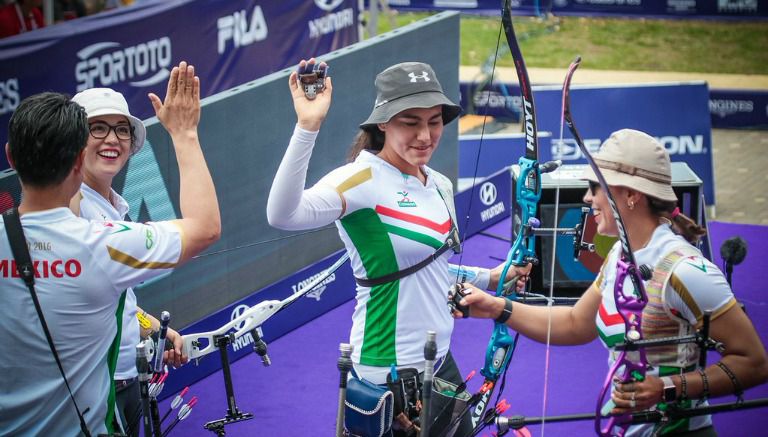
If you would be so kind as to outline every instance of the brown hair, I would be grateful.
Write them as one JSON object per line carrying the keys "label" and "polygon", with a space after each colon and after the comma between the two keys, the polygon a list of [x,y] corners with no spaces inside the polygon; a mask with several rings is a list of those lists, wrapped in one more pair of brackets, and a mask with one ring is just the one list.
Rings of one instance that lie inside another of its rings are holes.
{"label": "brown hair", "polygon": [[355,160],[362,150],[368,150],[374,153],[381,151],[384,145],[385,135],[376,125],[361,128],[357,135],[355,136],[347,156],[347,161],[351,162]]}
{"label": "brown hair", "polygon": [[671,225],[673,232],[684,237],[689,242],[695,245],[706,233],[706,229],[698,225],[694,220],[679,212],[676,201],[667,201],[648,196],[649,207],[652,213],[669,221]]}

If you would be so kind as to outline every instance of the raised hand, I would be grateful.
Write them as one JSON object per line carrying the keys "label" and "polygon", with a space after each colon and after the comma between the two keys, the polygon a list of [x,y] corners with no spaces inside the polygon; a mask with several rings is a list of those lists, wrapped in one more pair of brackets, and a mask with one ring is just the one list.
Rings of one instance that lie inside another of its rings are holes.
{"label": "raised hand", "polygon": [[[298,71],[293,71],[289,77],[289,86],[298,120],[297,123],[301,128],[312,131],[318,131],[326,116],[330,107],[332,92],[332,85],[331,78],[326,76],[324,79],[324,88],[321,92],[317,93],[315,98],[311,100],[305,95],[303,87],[298,78]],[[297,68],[304,70],[312,68],[316,62],[315,57],[308,60],[301,60]],[[327,68],[327,66],[324,62],[319,64]]]}
{"label": "raised hand", "polygon": [[173,68],[168,82],[165,100],[161,101],[157,95],[150,93],[149,97],[156,114],[161,123],[172,136],[186,132],[196,132],[200,117],[200,80],[194,73],[194,67],[182,61],[178,66]]}

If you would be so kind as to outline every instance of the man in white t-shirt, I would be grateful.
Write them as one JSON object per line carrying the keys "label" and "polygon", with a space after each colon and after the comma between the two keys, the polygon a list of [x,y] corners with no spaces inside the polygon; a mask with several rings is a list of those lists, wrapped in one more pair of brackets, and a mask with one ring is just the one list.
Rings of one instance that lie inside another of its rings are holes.
{"label": "man in white t-shirt", "polygon": [[[107,365],[107,351],[117,331],[115,313],[120,295],[126,288],[169,271],[192,258],[219,238],[221,226],[215,190],[196,135],[200,115],[199,82],[192,67],[183,62],[172,71],[165,100],[150,96],[158,117],[171,135],[179,165],[181,220],[142,224],[117,221],[92,222],[76,217],[68,207],[71,198],[80,188],[88,126],[85,111],[64,94],[44,93],[24,99],[11,117],[6,152],[9,162],[17,171],[22,187],[22,200],[18,210],[34,267],[36,293],[65,374],[88,431],[93,435],[112,431],[114,407]],[[82,431],[78,415],[53,358],[28,290],[19,276],[7,237],[0,239],[0,339],[0,373],[5,376],[0,388],[0,430],[10,435],[77,435]],[[6,234],[5,225],[0,222],[0,234]]]}

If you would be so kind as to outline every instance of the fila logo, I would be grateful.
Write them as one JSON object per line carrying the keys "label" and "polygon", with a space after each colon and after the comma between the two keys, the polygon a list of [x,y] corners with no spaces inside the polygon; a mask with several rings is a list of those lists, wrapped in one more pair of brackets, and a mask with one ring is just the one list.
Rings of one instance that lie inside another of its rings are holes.
{"label": "fila logo", "polygon": [[416,83],[417,79],[421,79],[425,82],[429,82],[430,80],[428,73],[429,72],[423,71],[422,71],[421,75],[417,75],[413,72],[411,72],[407,75],[410,77],[410,82],[412,83]]}

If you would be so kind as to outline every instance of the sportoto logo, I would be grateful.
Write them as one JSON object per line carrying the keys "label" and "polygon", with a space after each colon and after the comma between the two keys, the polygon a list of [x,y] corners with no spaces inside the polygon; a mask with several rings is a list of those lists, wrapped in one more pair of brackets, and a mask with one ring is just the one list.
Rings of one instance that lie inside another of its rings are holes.
{"label": "sportoto logo", "polygon": [[497,192],[496,188],[494,184],[490,182],[485,182],[481,187],[479,191],[479,196],[481,201],[484,205],[489,206],[493,204],[496,200],[497,196]]}
{"label": "sportoto logo", "polygon": [[167,36],[157,39],[143,42],[133,46],[123,47],[117,42],[102,42],[90,45],[78,51],[77,56],[80,60],[75,67],[75,75],[77,82],[77,91],[100,86],[107,86],[128,81],[129,85],[136,87],[145,87],[161,83],[169,77],[172,59],[171,50],[171,40]]}
{"label": "sportoto logo", "polygon": [[338,7],[338,6],[344,2],[344,0],[314,0],[316,6],[325,11],[331,11]]}
{"label": "sportoto logo", "polygon": [[[233,321],[244,314],[250,307],[246,305],[241,304],[241,305],[236,306],[233,310],[231,314],[231,321]],[[235,330],[238,331],[245,327],[245,319],[235,326]]]}

